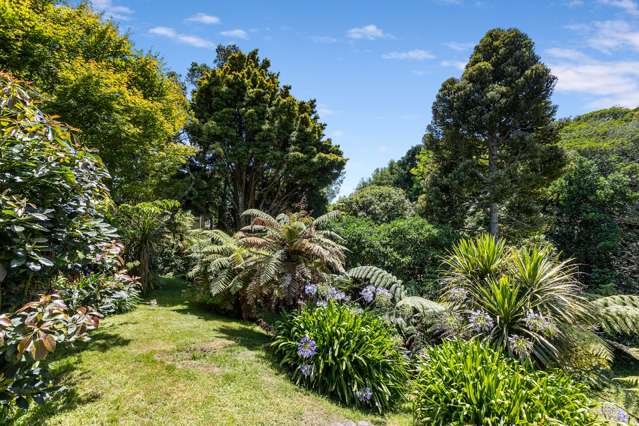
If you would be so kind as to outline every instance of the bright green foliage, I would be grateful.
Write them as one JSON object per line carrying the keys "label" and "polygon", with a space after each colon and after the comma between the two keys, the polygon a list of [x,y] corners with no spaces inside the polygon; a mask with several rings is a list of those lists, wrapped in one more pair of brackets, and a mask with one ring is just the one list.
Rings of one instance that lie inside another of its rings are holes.
{"label": "bright green foliage", "polygon": [[403,281],[405,285],[411,292],[431,297],[435,296],[437,291],[435,282],[437,278],[441,263],[441,259],[454,238],[453,233],[445,226],[435,226],[423,219],[418,217],[403,218],[388,223],[377,225],[369,220],[347,216],[334,223],[333,228],[345,241],[344,245],[349,249],[346,262],[349,267],[368,265],[375,265],[393,274]]}
{"label": "bright green foliage", "polygon": [[588,302],[580,292],[580,288],[575,276],[575,266],[570,261],[560,262],[548,250],[533,246],[519,249],[507,249],[503,242],[496,242],[493,237],[485,234],[474,240],[463,240],[456,244],[446,261],[449,271],[444,278],[445,290],[443,297],[457,317],[465,324],[464,328],[453,332],[481,337],[513,356],[524,359],[530,357],[543,365],[550,365],[561,361],[562,351],[570,350],[574,342],[573,330],[589,323],[591,312]]}
{"label": "bright green foliage", "polygon": [[[408,375],[406,359],[397,345],[391,327],[377,316],[368,312],[358,313],[352,308],[330,302],[326,308],[305,308],[299,313],[285,315],[282,321],[276,324],[276,337],[271,346],[281,365],[289,370],[294,381],[349,405],[375,409],[383,413],[393,408],[404,396]],[[316,350],[312,356],[304,357],[300,354],[299,347],[303,338],[309,338],[314,342]],[[367,387],[371,391],[370,400],[360,397]]]}
{"label": "bright green foliage", "polygon": [[[577,156],[566,174],[556,181],[551,187],[548,208],[552,218],[552,223],[547,235],[566,256],[573,257],[580,265],[581,272],[585,273],[584,279],[595,291],[618,280],[613,261],[622,251],[621,242],[625,224],[619,219],[630,214],[630,209],[639,199],[639,193],[633,190],[631,177],[619,170],[608,174],[592,160]],[[625,277],[618,277],[621,282]]]}
{"label": "bright green foliage", "polygon": [[166,189],[165,185],[193,150],[174,139],[186,121],[187,102],[182,87],[175,77],[165,74],[157,57],[136,51],[128,37],[120,35],[116,26],[111,22],[105,22],[84,3],[75,8],[44,0],[0,0],[0,68],[11,72],[19,78],[31,80],[37,88],[48,96],[42,108],[47,112],[59,114],[66,123],[81,130],[80,139],[84,145],[97,149],[113,177],[110,183],[115,201],[138,201],[151,199]]}
{"label": "bright green foliage", "polygon": [[375,169],[370,178],[364,180],[357,185],[357,191],[369,186],[392,186],[403,190],[411,202],[415,202],[420,194],[421,190],[419,181],[413,172],[417,166],[419,153],[423,150],[423,145],[417,145],[410,148],[400,160],[390,160],[386,167]]}
{"label": "bright green foliage", "polygon": [[[240,217],[245,210],[257,208],[271,214],[296,209],[302,204],[313,213],[321,212],[325,208],[327,192],[332,183],[339,177],[346,161],[340,149],[324,136],[325,124],[319,121],[315,101],[301,101],[292,96],[290,86],[281,86],[278,74],[271,71],[269,59],[260,59],[256,50],[246,54],[232,47],[219,49],[215,68],[194,64],[191,71],[196,87],[191,100],[195,118],[187,127],[190,141],[198,150],[192,173],[195,180],[191,186],[196,189],[209,186],[217,186],[217,199],[210,201],[210,191],[203,194],[204,200],[196,193],[188,198],[195,213],[216,216],[219,224],[228,230],[238,230],[243,224]],[[211,182],[201,186],[200,181]]]}
{"label": "bright green foliage", "polygon": [[558,135],[553,120],[555,109],[550,100],[555,81],[549,70],[535,53],[533,43],[528,36],[516,29],[495,29],[488,32],[477,45],[460,79],[452,78],[443,83],[433,105],[432,121],[424,138],[425,149],[420,155],[420,171],[426,193],[422,202],[426,215],[439,223],[450,223],[457,228],[466,227],[468,220],[479,216],[480,224],[494,235],[498,235],[500,215],[514,229],[529,232],[537,228],[533,200],[540,195],[540,190],[559,175],[564,162],[561,148],[557,145]]}
{"label": "bright green foliage", "polygon": [[413,208],[411,203],[402,189],[396,188],[389,186],[367,186],[362,189],[358,190],[347,197],[342,198],[335,203],[334,208],[345,214],[356,217],[367,218],[378,224],[388,222],[413,215]]}
{"label": "bright green foliage", "polygon": [[101,161],[76,141],[74,134],[67,126],[42,113],[36,106],[37,98],[33,92],[7,74],[0,74],[0,281],[5,298],[0,301],[0,307],[8,302],[17,304],[28,296],[30,288],[35,289],[59,271],[68,271],[93,262],[100,243],[110,241],[116,231],[103,220],[103,210],[110,202],[109,193],[105,185],[108,174]]}
{"label": "bright green foliage", "polygon": [[152,202],[139,203],[134,205],[124,204],[120,205],[115,215],[114,220],[117,225],[124,244],[126,248],[125,255],[131,261],[137,262],[136,271],[141,276],[142,289],[144,293],[154,287],[157,272],[157,268],[153,261],[159,247],[166,238],[171,219],[178,211],[180,204],[173,200],[157,200]]}
{"label": "bright green foliage", "polygon": [[41,296],[36,300],[28,303],[11,315],[0,315],[0,419],[6,419],[16,406],[21,409],[27,409],[32,400],[41,404],[59,390],[49,378],[45,359],[58,348],[77,340],[88,340],[87,332],[97,327],[99,323],[98,313],[80,306],[76,311],[69,311],[61,297],[55,293]]}
{"label": "bright green foliage", "polygon": [[585,114],[562,122],[560,133],[562,146],[568,150],[576,151],[590,158],[598,153],[608,152],[610,155],[625,146],[629,147],[638,137],[637,130],[639,123],[639,109],[628,109],[620,107],[614,107]]}
{"label": "bright green foliage", "polygon": [[413,394],[413,416],[416,424],[431,425],[537,425],[541,424],[588,425],[595,423],[595,418],[590,410],[591,404],[585,386],[573,383],[569,376],[560,371],[530,371],[518,362],[508,359],[500,352],[478,342],[449,341],[426,350],[419,363]]}

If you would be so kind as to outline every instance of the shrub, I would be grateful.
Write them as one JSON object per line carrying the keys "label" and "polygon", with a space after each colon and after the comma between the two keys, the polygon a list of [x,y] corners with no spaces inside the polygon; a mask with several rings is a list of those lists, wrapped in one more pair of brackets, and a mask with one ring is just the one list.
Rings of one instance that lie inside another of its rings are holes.
{"label": "shrub", "polygon": [[69,310],[60,296],[55,294],[41,295],[39,299],[26,304],[12,315],[0,314],[0,416],[7,416],[16,407],[26,410],[32,401],[42,403],[53,395],[58,389],[48,376],[45,360],[50,353],[63,346],[77,340],[88,340],[87,332],[97,327],[99,323],[98,314],[90,309],[81,307],[74,311]]}
{"label": "shrub", "polygon": [[500,352],[478,342],[449,341],[425,351],[419,363],[413,394],[413,414],[415,423],[433,425],[464,425],[468,424],[487,425],[554,424],[581,425],[594,423],[594,418],[589,409],[590,403],[583,385],[573,383],[570,377],[559,371],[555,372],[531,371],[518,362],[507,358]]}
{"label": "shrub", "polygon": [[370,220],[348,216],[336,222],[332,229],[346,240],[344,244],[348,248],[346,264],[350,267],[369,265],[375,265],[391,273],[403,281],[405,286],[413,292],[429,297],[434,297],[437,292],[436,283],[441,264],[441,259],[454,238],[452,231],[446,227],[432,225],[424,219],[417,217],[402,218],[385,224],[377,225]]}
{"label": "shrub", "polygon": [[402,189],[388,186],[368,186],[359,190],[347,197],[342,198],[335,203],[335,209],[352,216],[366,218],[371,220],[376,223],[383,223],[411,215],[414,213],[412,204],[408,199]]}
{"label": "shrub", "polygon": [[326,307],[306,308],[297,313],[287,314],[275,325],[277,336],[271,346],[281,365],[289,370],[295,383],[303,385],[336,399],[348,405],[375,409],[381,412],[389,411],[403,397],[408,376],[406,359],[398,347],[390,326],[377,316],[365,311],[360,313],[350,307],[329,302]]}
{"label": "shrub", "polygon": [[0,132],[3,136],[0,146],[0,285],[0,305],[18,305],[59,272],[67,272],[80,269],[92,263],[99,244],[113,239],[115,230],[104,221],[103,210],[111,202],[105,182],[109,176],[100,159],[78,143],[72,129],[44,114],[35,105],[39,98],[25,84],[6,74],[0,73]]}
{"label": "shrub", "polygon": [[133,310],[140,301],[140,286],[136,279],[125,274],[108,275],[104,274],[89,274],[72,283],[66,282],[62,293],[71,310],[81,306],[91,306],[103,316],[126,312]]}

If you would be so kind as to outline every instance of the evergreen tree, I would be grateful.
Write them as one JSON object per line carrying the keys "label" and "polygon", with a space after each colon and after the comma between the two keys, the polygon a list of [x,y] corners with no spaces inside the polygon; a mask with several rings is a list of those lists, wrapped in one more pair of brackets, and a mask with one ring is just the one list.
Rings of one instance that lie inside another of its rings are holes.
{"label": "evergreen tree", "polygon": [[493,29],[487,33],[476,47],[460,79],[452,78],[443,82],[432,108],[432,121],[424,138],[426,150],[422,155],[419,167],[426,191],[423,201],[427,214],[439,222],[453,222],[458,225],[467,217],[479,212],[492,235],[499,235],[500,212],[509,211],[509,206],[528,206],[527,217],[509,217],[518,223],[516,227],[533,227],[529,219],[536,209],[531,209],[541,189],[558,176],[565,162],[562,149],[557,145],[558,133],[553,121],[556,109],[550,99],[556,80],[534,51],[534,44],[527,35],[516,29]]}
{"label": "evergreen tree", "polygon": [[189,202],[196,212],[216,217],[219,225],[226,229],[238,229],[241,224],[240,214],[246,210],[256,208],[272,214],[293,210],[301,206],[316,214],[325,209],[331,186],[339,177],[346,163],[340,148],[324,135],[325,124],[319,121],[315,100],[301,101],[292,96],[290,86],[280,84],[279,75],[270,70],[270,60],[259,58],[257,49],[246,54],[231,46],[217,48],[217,57],[214,67],[193,64],[189,75],[196,83],[192,98],[193,120],[187,127],[190,143],[199,150],[191,168],[198,170],[192,176],[194,188],[213,188],[209,193],[213,201],[206,202],[206,192],[189,195]]}

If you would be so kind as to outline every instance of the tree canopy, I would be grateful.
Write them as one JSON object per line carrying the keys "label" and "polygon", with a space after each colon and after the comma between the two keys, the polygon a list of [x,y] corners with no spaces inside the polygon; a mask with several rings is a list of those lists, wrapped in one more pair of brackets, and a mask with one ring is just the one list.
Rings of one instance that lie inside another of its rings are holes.
{"label": "tree canopy", "polygon": [[330,187],[339,176],[346,163],[340,148],[324,135],[325,124],[319,121],[315,100],[304,101],[296,99],[291,93],[291,87],[280,83],[278,74],[270,70],[270,61],[259,57],[257,50],[246,53],[228,47],[219,49],[215,67],[194,64],[189,75],[196,77],[196,85],[192,98],[193,120],[186,126],[190,142],[199,150],[192,165],[191,188],[218,186],[202,195],[215,199],[207,204],[198,201],[198,194],[191,194],[190,205],[198,213],[217,217],[218,222],[227,229],[238,229],[241,224],[240,214],[245,210],[256,208],[275,214],[281,211],[293,210],[297,205],[316,213],[324,209]]}
{"label": "tree canopy", "polygon": [[498,235],[500,213],[512,206],[518,207],[509,211],[509,220],[516,219],[519,227],[534,227],[529,218],[533,216],[530,200],[534,199],[543,186],[558,177],[564,163],[563,150],[557,145],[558,135],[554,120],[555,108],[550,99],[556,79],[535,53],[533,43],[528,36],[516,29],[495,29],[488,32],[475,48],[460,79],[450,78],[442,84],[432,108],[432,121],[424,138],[426,150],[419,160],[426,192],[424,203],[428,215],[440,222],[454,221],[460,227],[467,217],[481,213],[481,219],[493,235]]}
{"label": "tree canopy", "polygon": [[42,107],[45,111],[61,116],[66,123],[80,130],[79,137],[84,145],[97,150],[113,177],[109,184],[115,201],[137,201],[153,199],[186,160],[192,150],[178,140],[179,133],[187,118],[187,101],[182,87],[173,74],[166,73],[160,60],[154,55],[137,51],[126,35],[120,35],[114,22],[105,22],[84,3],[75,8],[44,0],[0,1],[0,68],[10,72],[19,78],[32,81],[37,89],[45,95]]}

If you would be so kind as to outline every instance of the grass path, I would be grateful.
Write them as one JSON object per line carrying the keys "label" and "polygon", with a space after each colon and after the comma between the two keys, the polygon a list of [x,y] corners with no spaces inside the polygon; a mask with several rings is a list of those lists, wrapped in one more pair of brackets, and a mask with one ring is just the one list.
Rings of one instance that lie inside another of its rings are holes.
{"label": "grass path", "polygon": [[189,305],[182,296],[182,283],[168,280],[152,297],[158,303],[145,303],[132,312],[108,318],[92,336],[92,340],[55,361],[53,369],[60,382],[69,388],[64,396],[45,406],[33,410],[19,421],[19,425],[47,424],[61,425],[328,425],[341,422],[366,420],[372,424],[411,424],[408,414],[396,414],[387,419],[344,408],[311,392],[295,387],[271,361],[265,349],[269,339],[259,328],[249,324],[214,315],[196,306]]}

